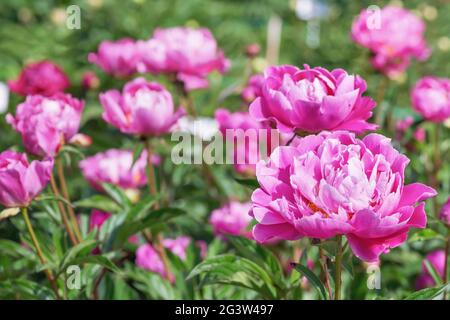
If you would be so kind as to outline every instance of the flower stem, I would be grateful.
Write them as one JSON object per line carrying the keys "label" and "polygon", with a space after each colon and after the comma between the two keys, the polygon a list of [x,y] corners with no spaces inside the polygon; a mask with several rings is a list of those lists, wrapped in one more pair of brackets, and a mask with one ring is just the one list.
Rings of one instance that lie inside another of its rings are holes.
{"label": "flower stem", "polygon": [[63,165],[61,159],[62,158],[57,158],[56,161],[57,168],[59,180],[63,197],[64,197],[69,204],[66,206],[68,210],[71,223],[74,228],[75,235],[77,238],[78,242],[82,242],[82,237],[79,225],[73,208],[70,204],[70,198],[65,178]]}
{"label": "flower stem", "polygon": [[321,268],[322,274],[322,278],[325,284],[325,286],[327,289],[330,301],[332,298],[332,290],[330,284],[329,274],[327,264],[327,258],[324,252],[324,249],[320,247],[319,249],[320,261]]}
{"label": "flower stem", "polygon": [[[446,284],[447,284],[448,278],[448,263],[450,252],[450,227],[448,230],[448,234],[446,239],[445,254],[444,270],[443,279],[443,283]],[[443,299],[446,300],[447,298],[447,290],[444,291]]]}
{"label": "flower stem", "polygon": [[[433,164],[432,181],[432,185],[437,191],[439,188],[439,182],[438,175],[441,165],[440,141],[440,136],[441,126],[440,124],[436,124],[434,128],[434,137],[433,142],[434,146],[433,155]],[[433,197],[433,204],[435,216],[438,217],[439,215],[439,206],[436,197]]]}
{"label": "flower stem", "polygon": [[[57,203],[59,211],[61,215],[62,221],[65,227],[69,237],[73,245],[79,244],[78,243],[78,242],[74,235],[68,222],[67,214],[65,210],[64,206],[61,201],[58,200]],[[51,174],[50,181],[51,187],[54,194],[58,199],[60,195],[60,194],[53,174]]]}
{"label": "flower stem", "polygon": [[[148,177],[148,182],[151,195],[157,196],[157,188],[154,167],[152,161],[152,155],[153,153],[150,142],[150,139],[147,138],[145,141],[145,145],[147,152]],[[158,252],[162,259],[164,267],[166,271],[166,277],[169,281],[170,276],[168,259],[163,246],[162,242],[163,238],[160,232],[153,241]],[[154,208],[159,210],[159,201],[155,200]],[[144,235],[147,240],[148,241],[152,239],[151,235],[144,233]]]}
{"label": "flower stem", "polygon": [[334,299],[337,300],[341,300],[341,285],[342,281],[341,277],[342,269],[342,258],[343,254],[342,245],[342,236],[337,236],[337,250],[335,262],[335,294]]}
{"label": "flower stem", "polygon": [[[29,218],[28,211],[26,207],[22,207],[21,210],[26,225],[37,254],[42,264],[44,265],[47,263],[40,246],[36,236]],[[45,269],[44,271],[58,300],[59,298],[60,300],[60,294],[59,296],[58,290],[55,279],[52,272],[48,269]]]}

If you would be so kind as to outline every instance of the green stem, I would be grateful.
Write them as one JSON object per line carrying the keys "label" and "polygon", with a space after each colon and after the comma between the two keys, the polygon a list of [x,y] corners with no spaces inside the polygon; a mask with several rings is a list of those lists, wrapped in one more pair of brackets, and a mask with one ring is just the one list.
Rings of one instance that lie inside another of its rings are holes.
{"label": "green stem", "polygon": [[343,253],[342,240],[342,236],[337,236],[337,250],[335,262],[335,300],[341,300],[341,285],[342,281],[341,277],[342,269],[342,259]]}
{"label": "green stem", "polygon": [[[23,217],[29,233],[37,254],[42,264],[44,265],[47,263],[40,246],[37,238],[33,229],[31,222],[29,218],[28,211],[26,207],[22,207],[21,210]],[[44,271],[58,300],[60,298],[55,280],[55,279],[52,273],[49,269],[45,269]]]}
{"label": "green stem", "polygon": [[[445,254],[444,273],[443,277],[443,281],[444,285],[447,284],[448,278],[448,263],[450,251],[450,227],[448,230],[448,234],[446,239]],[[447,291],[449,290],[445,290],[443,298],[445,301],[447,298]]]}
{"label": "green stem", "polygon": [[82,242],[82,237],[79,225],[73,208],[70,204],[70,198],[65,178],[63,165],[61,159],[62,158],[57,158],[56,161],[57,168],[62,194],[65,199],[69,204],[66,205],[66,206],[68,210],[70,219],[78,242]]}
{"label": "green stem", "polygon": [[[434,128],[434,140],[433,161],[432,186],[437,190],[439,190],[439,182],[438,175],[441,165],[440,141],[440,138],[441,124],[437,124]],[[439,205],[436,198],[437,197],[433,197],[434,212],[436,217],[440,216],[439,215]]]}

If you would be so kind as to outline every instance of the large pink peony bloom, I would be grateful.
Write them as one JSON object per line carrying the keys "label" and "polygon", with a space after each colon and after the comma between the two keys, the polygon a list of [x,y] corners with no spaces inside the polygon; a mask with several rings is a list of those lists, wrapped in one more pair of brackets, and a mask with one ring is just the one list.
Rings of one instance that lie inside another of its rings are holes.
{"label": "large pink peony bloom", "polygon": [[70,141],[78,131],[80,124],[81,116],[84,106],[84,102],[72,97],[68,94],[58,93],[50,97],[45,97],[40,95],[28,96],[26,100],[17,107],[16,113],[15,117],[10,114],[7,115],[7,121],[21,134],[23,142],[27,151],[35,155],[44,156],[55,156],[64,143]]}
{"label": "large pink peony bloom", "polygon": [[425,119],[436,122],[442,122],[449,118],[450,118],[450,79],[427,76],[419,80],[415,85],[411,92],[411,97],[413,108],[425,118]]}
{"label": "large pink peony bloom", "polygon": [[27,207],[35,197],[45,188],[49,181],[53,167],[53,159],[50,158],[42,161],[35,160],[29,163],[25,154],[9,151],[0,152],[0,204],[6,207]]}
{"label": "large pink peony bloom", "polygon": [[153,68],[159,70],[176,73],[178,80],[182,81],[187,91],[200,88],[204,88],[208,86],[208,82],[205,76],[214,71],[225,72],[229,64],[222,51],[218,49],[216,41],[211,33],[208,29],[202,28],[197,29],[178,27],[163,29],[156,29],[152,38],[158,45],[161,44],[164,49],[159,48],[157,52],[165,51],[165,62],[163,66],[160,59],[151,58],[156,62],[153,67],[148,65],[153,61],[147,59],[147,65],[150,70]]}
{"label": "large pink peony bloom", "polygon": [[[101,183],[107,183],[115,185],[125,189],[135,189],[145,185],[147,181],[146,177],[147,153],[144,151],[133,166],[133,152],[129,150],[111,149],[106,152],[98,153],[81,161],[79,164],[83,175],[88,182],[97,190],[102,190]],[[156,155],[152,160],[154,164],[159,164],[159,159]]]}
{"label": "large pink peony bloom", "polygon": [[261,159],[260,147],[266,146],[267,153],[265,159],[271,152],[273,147],[272,144],[276,144],[276,141],[272,141],[271,131],[270,127],[252,118],[248,112],[237,112],[231,113],[226,109],[218,108],[215,113],[215,118],[219,126],[219,129],[225,139],[234,140],[234,146],[233,163],[237,172],[247,175],[254,175],[257,162]]}
{"label": "large pink peony bloom", "polygon": [[310,68],[306,64],[303,70],[293,66],[286,65],[277,67],[270,67],[265,71],[261,97],[257,98],[250,106],[250,114],[259,121],[272,121],[281,132],[291,132],[297,130],[315,133],[324,130],[348,130],[358,132],[375,129],[377,125],[369,124],[366,120],[372,116],[371,110],[375,107],[375,103],[372,99],[362,96],[366,89],[366,82],[358,76],[348,75],[343,69],[336,69],[330,72],[320,67]]}
{"label": "large pink peony bloom", "polygon": [[135,41],[129,38],[125,38],[117,41],[103,41],[99,46],[98,53],[89,53],[88,58],[89,62],[97,65],[106,73],[119,77],[127,77],[137,72],[137,66],[139,59],[139,53]]}
{"label": "large pink peony bloom", "polygon": [[237,235],[246,237],[251,238],[251,231],[247,230],[252,219],[249,215],[249,212],[251,208],[251,202],[243,203],[232,201],[231,202],[220,208],[214,210],[211,215],[209,221],[213,228],[214,234],[219,236],[230,235]]}
{"label": "large pink peony bloom", "polygon": [[354,41],[372,51],[373,54],[372,63],[374,67],[389,76],[393,76],[404,71],[408,66],[412,57],[421,60],[427,59],[431,51],[427,46],[424,38],[425,24],[421,19],[409,11],[400,7],[390,6],[386,6],[381,11],[377,17],[377,13],[369,10],[363,10],[354,22],[352,26],[352,30],[351,34]]}
{"label": "large pink peony bloom", "polygon": [[20,74],[18,80],[9,80],[8,83],[10,90],[22,96],[33,95],[40,94],[38,95],[50,96],[59,92],[63,92],[66,88],[70,86],[70,82],[67,76],[59,66],[49,61],[42,61],[30,64],[25,67]]}
{"label": "large pink peony bloom", "polygon": [[257,166],[257,178],[261,187],[253,192],[252,199],[253,205],[252,214],[258,222],[253,231],[254,238],[261,243],[275,237],[291,240],[306,237],[325,239],[340,235],[346,235],[351,249],[360,259],[371,262],[378,260],[379,255],[403,243],[410,228],[424,228],[427,222],[423,200],[436,195],[435,190],[420,183],[404,184],[404,170],[409,161],[407,157],[402,155],[393,148],[388,138],[377,134],[369,134],[360,141],[351,133],[340,131],[332,133],[326,132],[299,139],[296,147],[284,146],[276,148],[267,163],[261,161]]}
{"label": "large pink peony bloom", "polygon": [[445,270],[445,263],[446,255],[444,250],[436,250],[429,253],[425,258],[422,264],[422,272],[419,276],[416,281],[416,288],[419,290],[428,287],[432,287],[436,285],[436,284],[427,267],[424,261],[428,261],[434,268],[440,277],[443,278]]}
{"label": "large pink peony bloom", "polygon": [[100,94],[100,101],[104,109],[103,116],[104,120],[117,128],[124,133],[141,135],[142,136],[151,136],[163,134],[168,132],[172,126],[184,113],[182,107],[175,112],[171,94],[161,85],[155,82],[148,82],[143,78],[138,78],[126,83],[121,94],[118,90],[110,90],[104,93]]}

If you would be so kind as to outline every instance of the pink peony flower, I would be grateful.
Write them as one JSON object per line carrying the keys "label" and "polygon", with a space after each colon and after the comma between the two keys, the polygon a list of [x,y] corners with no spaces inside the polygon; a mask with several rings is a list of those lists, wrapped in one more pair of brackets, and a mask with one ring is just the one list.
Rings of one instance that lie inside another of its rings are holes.
{"label": "pink peony flower", "polygon": [[436,250],[426,255],[423,263],[422,264],[422,274],[417,278],[416,283],[416,287],[418,290],[426,288],[435,286],[436,284],[429,271],[425,263],[426,260],[432,265],[440,277],[443,278],[445,270],[445,263],[446,255],[444,250]]}
{"label": "pink peony flower", "polygon": [[374,68],[381,71],[389,76],[393,76],[404,71],[408,66],[412,57],[420,60],[424,60],[428,58],[431,52],[427,46],[424,38],[425,24],[421,19],[405,9],[393,6],[385,6],[378,15],[372,11],[368,10],[363,10],[353,23],[351,33],[353,40],[362,46],[367,48],[373,52],[372,64]]}
{"label": "pink peony flower", "polygon": [[357,139],[354,134],[342,131],[332,133],[325,132],[300,139],[296,147],[288,146],[278,147],[272,154],[269,161],[258,163],[256,173],[260,188],[255,190],[252,196],[253,207],[251,213],[258,223],[253,230],[253,237],[260,242],[265,242],[274,237],[290,240],[306,237],[326,239],[339,235],[346,235],[350,246],[355,255],[364,261],[373,262],[378,260],[380,254],[403,243],[410,228],[424,228],[427,222],[423,200],[436,195],[436,190],[420,183],[404,184],[404,170],[409,161],[407,157],[402,155],[393,148],[388,138],[377,134],[369,134],[361,140]]}
{"label": "pink peony flower", "polygon": [[425,142],[426,138],[426,130],[424,128],[420,127],[414,131],[413,136],[416,141],[421,143]]}
{"label": "pink peony flower", "polygon": [[104,120],[117,128],[124,133],[145,136],[152,136],[167,133],[180,117],[184,114],[184,110],[180,108],[175,112],[171,94],[161,85],[155,82],[148,82],[143,78],[137,78],[127,83],[123,89],[122,94],[116,90],[110,90],[104,93],[100,94],[100,101],[104,109],[103,116]]}
{"label": "pink peony flower", "polygon": [[138,53],[139,57],[139,61],[137,65],[137,70],[142,73],[150,72],[151,73],[156,73],[165,72],[167,68],[166,65],[166,49],[163,42],[159,40],[153,38],[145,41],[141,40],[136,42],[136,49]]}
{"label": "pink peony flower", "polygon": [[411,91],[411,97],[413,108],[426,119],[435,122],[444,122],[445,120],[450,118],[450,79],[427,76],[419,80]]}
{"label": "pink peony flower", "polygon": [[10,114],[7,115],[7,121],[21,134],[24,145],[27,151],[35,155],[44,156],[55,156],[63,145],[70,140],[78,131],[80,124],[81,116],[84,106],[84,102],[73,97],[68,94],[58,93],[50,97],[45,97],[40,95],[28,96],[24,102],[18,105],[15,117]]}
{"label": "pink peony flower", "polygon": [[18,79],[8,81],[8,83],[10,90],[22,96],[33,95],[38,95],[50,96],[63,91],[70,86],[70,82],[67,76],[60,67],[49,61],[46,60],[30,64],[25,67],[20,74]]}
{"label": "pink peony flower", "polygon": [[243,90],[241,95],[244,102],[250,103],[256,99],[257,97],[261,96],[263,83],[264,83],[264,76],[260,74],[256,74],[251,76],[246,87]]}
{"label": "pink peony flower", "polygon": [[49,158],[42,161],[35,160],[29,163],[25,154],[9,151],[5,151],[0,154],[0,204],[6,207],[27,207],[31,202],[46,186],[49,181],[53,167],[53,159]]}
{"label": "pink peony flower", "polygon": [[89,62],[97,65],[106,73],[119,77],[126,77],[135,73],[139,59],[139,54],[134,40],[127,38],[116,41],[103,41],[99,46],[98,53],[89,53],[88,58]]}
{"label": "pink peony flower", "polygon": [[225,139],[234,140],[234,148],[233,163],[237,172],[246,175],[254,175],[257,162],[261,159],[260,148],[262,144],[267,146],[267,153],[265,156],[269,155],[276,141],[272,141],[271,130],[268,126],[259,122],[254,119],[246,112],[238,112],[230,113],[227,109],[218,108],[215,113],[215,119],[219,125],[219,129]]}
{"label": "pink peony flower", "polygon": [[203,28],[197,29],[178,27],[164,29],[156,29],[152,39],[161,42],[165,51],[165,61],[163,69],[159,59],[153,68],[151,65],[148,69],[162,69],[166,72],[172,72],[177,74],[177,79],[183,82],[186,90],[188,91],[201,88],[205,88],[209,85],[206,77],[210,72],[217,71],[224,73],[228,68],[229,62],[224,56],[223,52],[218,49],[216,41],[208,29]]}
{"label": "pink peony flower", "polygon": [[362,96],[366,89],[366,83],[360,76],[348,75],[343,69],[336,69],[330,72],[320,67],[310,68],[306,64],[304,71],[293,66],[283,66],[267,68],[264,74],[264,83],[262,87],[262,95],[255,100],[250,106],[250,113],[257,121],[272,121],[281,132],[291,132],[297,130],[316,133],[325,130],[348,130],[360,133],[369,130],[375,129],[377,125],[366,123],[372,114],[371,110],[375,107],[375,103],[372,99]]}
{"label": "pink peony flower", "polygon": [[[80,161],[80,167],[83,175],[88,182],[96,189],[102,191],[101,183],[107,183],[112,184],[120,187],[124,189],[133,189],[138,188],[146,184],[147,180],[146,176],[147,154],[144,150],[132,168],[133,160],[133,152],[129,150],[111,149],[105,152],[99,153]],[[160,159],[156,156],[152,160],[154,164],[158,164]]]}
{"label": "pink peony flower", "polygon": [[251,208],[251,202],[243,203],[232,201],[222,207],[212,211],[209,221],[213,228],[214,234],[218,236],[231,235],[243,236],[245,237],[252,238],[251,233],[248,229],[249,224],[253,219],[249,216],[249,212]]}
{"label": "pink peony flower", "polygon": [[440,220],[446,224],[448,226],[450,226],[450,196],[447,201],[442,208],[440,212]]}

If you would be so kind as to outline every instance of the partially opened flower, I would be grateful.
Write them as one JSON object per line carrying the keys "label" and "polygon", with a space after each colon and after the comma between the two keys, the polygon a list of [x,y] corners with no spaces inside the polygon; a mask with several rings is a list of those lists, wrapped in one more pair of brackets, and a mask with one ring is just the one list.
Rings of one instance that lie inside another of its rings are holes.
{"label": "partially opened flower", "polygon": [[[146,184],[147,180],[146,176],[147,154],[144,150],[133,166],[133,152],[130,150],[110,149],[104,152],[98,153],[79,162],[82,173],[85,178],[92,186],[98,190],[102,190],[101,183],[107,183],[115,185],[125,189],[136,189]],[[159,158],[155,155],[152,160],[154,164],[159,164]]]}
{"label": "partially opened flower", "polygon": [[106,73],[119,77],[125,77],[137,72],[137,64],[139,60],[139,54],[134,40],[127,38],[116,41],[104,41],[99,45],[97,53],[89,53],[88,58],[89,62],[97,65]]}
{"label": "partially opened flower", "polygon": [[422,271],[421,275],[417,278],[416,283],[416,288],[419,290],[424,288],[431,287],[435,286],[436,284],[425,262],[426,260],[433,267],[439,277],[443,278],[445,271],[445,266],[446,254],[444,250],[435,250],[428,254],[427,255],[422,263]]}
{"label": "partially opened flower", "polygon": [[428,76],[419,80],[415,85],[411,92],[411,97],[413,108],[427,120],[435,122],[443,122],[450,118],[450,79]]}
{"label": "partially opened flower", "polygon": [[[271,128],[266,124],[259,122],[252,118],[248,112],[237,112],[231,113],[226,109],[218,108],[215,113],[215,118],[219,126],[220,131],[227,142],[232,142],[234,147],[233,164],[237,172],[246,175],[255,175],[256,164],[259,160],[268,156],[277,143],[275,136],[272,136]],[[265,154],[261,154],[260,150],[265,151]]]}
{"label": "partially opened flower", "polygon": [[[183,82],[186,90],[189,91],[195,89],[204,88],[208,86],[207,75],[214,71],[225,72],[229,66],[229,62],[224,56],[223,52],[219,50],[215,39],[209,30],[205,28],[194,29],[192,28],[175,27],[164,29],[156,29],[152,39],[161,43],[165,51],[165,63],[163,68],[165,72],[172,72],[177,74],[177,79]],[[160,58],[155,65],[156,69],[160,69]]]}
{"label": "partially opened flower", "polygon": [[20,74],[17,80],[10,80],[8,83],[10,90],[22,96],[33,95],[39,95],[50,96],[63,91],[70,86],[70,82],[67,76],[60,67],[50,61],[45,60],[27,65]]}
{"label": "partially opened flower", "polygon": [[420,60],[424,60],[428,58],[431,51],[427,46],[424,36],[425,28],[425,23],[418,17],[408,10],[399,7],[391,6],[386,6],[378,13],[368,10],[363,10],[354,22],[352,26],[352,30],[351,34],[354,41],[372,51],[373,54],[372,63],[374,67],[389,76],[393,76],[404,71],[408,66],[412,57]]}
{"label": "partially opened flower", "polygon": [[182,107],[175,111],[171,94],[161,85],[155,82],[148,82],[143,78],[138,78],[126,83],[121,94],[118,90],[110,90],[104,93],[100,94],[100,101],[104,109],[103,116],[104,120],[119,129],[122,133],[133,134],[143,136],[153,136],[168,133],[170,129],[184,113]]}
{"label": "partially opened flower", "polygon": [[250,106],[250,113],[257,121],[271,121],[282,132],[290,133],[297,130],[315,133],[324,130],[347,130],[360,133],[369,130],[375,129],[376,125],[368,123],[367,119],[371,117],[375,102],[370,98],[362,96],[366,89],[366,83],[360,76],[348,75],[343,69],[335,69],[330,72],[323,68],[318,67],[312,68],[306,65],[303,70],[293,66],[268,67],[264,74],[264,81],[261,95]]}
{"label": "partially opened flower", "polygon": [[9,151],[5,151],[0,154],[0,204],[6,207],[27,207],[36,196],[39,195],[49,182],[53,166],[53,159],[46,159],[42,161],[35,160],[29,163],[25,154]]}
{"label": "partially opened flower", "polygon": [[252,219],[249,214],[251,207],[251,202],[243,203],[232,201],[220,208],[214,210],[211,214],[209,221],[213,228],[214,234],[219,236],[232,235],[242,236],[246,237],[251,238],[251,232],[248,228],[250,223]]}
{"label": "partially opened flower", "polygon": [[407,239],[407,234],[410,228],[424,228],[427,222],[423,200],[436,195],[436,190],[420,183],[404,184],[404,171],[409,161],[407,157],[399,153],[392,146],[389,138],[376,134],[370,134],[360,140],[350,133],[342,131],[331,133],[325,132],[300,139],[296,147],[285,146],[279,147],[272,153],[269,161],[258,163],[256,175],[261,188],[254,191],[252,198],[253,205],[252,214],[258,222],[253,231],[254,238],[261,243],[275,237],[292,240],[304,237],[327,239],[339,235],[347,236],[350,247],[356,256],[363,260],[370,262],[377,261],[380,255],[401,244]]}
{"label": "partially opened flower", "polygon": [[24,102],[18,105],[15,116],[7,114],[7,121],[21,134],[24,145],[27,151],[35,155],[42,156],[55,156],[63,145],[71,140],[78,131],[80,125],[81,115],[84,108],[84,102],[73,97],[68,94],[58,93],[49,97],[45,97],[40,95],[28,96]]}

